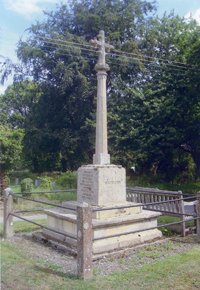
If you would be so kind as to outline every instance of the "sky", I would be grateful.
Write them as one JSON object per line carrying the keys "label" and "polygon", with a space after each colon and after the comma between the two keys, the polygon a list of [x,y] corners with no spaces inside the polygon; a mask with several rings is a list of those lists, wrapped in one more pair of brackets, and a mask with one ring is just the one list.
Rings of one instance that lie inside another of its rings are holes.
{"label": "sky", "polygon": [[[57,4],[61,2],[60,0],[0,0],[0,56],[8,57],[15,62],[17,61],[17,57],[15,52],[16,48],[16,44],[20,38],[26,35],[26,29],[36,22],[37,20],[41,21],[45,17],[42,11],[50,11],[55,9]],[[200,25],[200,0],[156,0],[157,4],[157,12],[160,17],[166,12],[168,13],[173,10],[178,15],[182,17],[191,17],[197,20]],[[11,76],[4,85],[0,85],[0,94],[4,92],[7,86],[13,82]],[[67,0],[62,0],[63,4],[67,2]]]}

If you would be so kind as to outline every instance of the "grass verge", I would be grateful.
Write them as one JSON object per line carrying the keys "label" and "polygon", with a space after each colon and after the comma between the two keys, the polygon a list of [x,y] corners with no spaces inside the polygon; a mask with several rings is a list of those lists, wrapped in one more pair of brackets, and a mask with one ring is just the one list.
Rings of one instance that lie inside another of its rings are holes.
{"label": "grass verge", "polygon": [[57,265],[48,264],[43,261],[37,262],[30,258],[23,251],[23,249],[16,248],[12,245],[6,242],[2,242],[2,289],[11,290],[31,289],[44,290],[53,290],[80,289],[84,290],[97,289],[118,289],[122,290],[129,289],[140,290],[138,289],[147,290],[170,289],[177,290],[200,289],[200,248],[195,248],[187,252],[170,257],[168,257],[161,261],[155,263],[153,262],[138,269],[129,270],[128,272],[115,273],[111,275],[101,277],[97,275],[90,281],[83,281],[74,277],[62,273]]}
{"label": "grass verge", "polygon": [[[40,229],[40,227],[31,223],[23,221],[17,221],[15,222],[14,223],[14,231],[15,233],[24,232],[29,232],[34,231]],[[48,224],[46,219],[39,219],[34,222],[37,222],[39,224],[44,225]],[[4,235],[3,234],[3,226],[4,225],[0,224],[0,236]]]}

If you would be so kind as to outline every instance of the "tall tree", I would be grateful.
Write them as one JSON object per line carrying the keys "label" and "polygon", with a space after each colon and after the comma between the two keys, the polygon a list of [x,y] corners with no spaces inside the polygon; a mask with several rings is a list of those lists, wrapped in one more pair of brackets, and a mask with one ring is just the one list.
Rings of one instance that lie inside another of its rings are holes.
{"label": "tall tree", "polygon": [[7,172],[12,169],[16,169],[19,165],[21,161],[22,151],[22,141],[24,134],[23,130],[21,129],[17,129],[13,130],[10,126],[5,124],[3,126],[1,123],[0,128],[0,190],[3,190],[5,186],[4,180]]}
{"label": "tall tree", "polygon": [[[157,36],[151,42],[155,41],[150,51],[157,55],[155,62],[147,65],[147,73],[145,78],[146,82],[140,87],[136,86],[126,86],[124,81],[124,86],[119,94],[123,95],[123,105],[118,107],[128,112],[128,117],[123,115],[121,109],[116,117],[124,130],[128,130],[129,134],[126,134],[122,131],[117,134],[114,129],[113,139],[117,148],[122,148],[119,142],[123,143],[124,149],[129,148],[128,157],[131,161],[129,152],[133,151],[132,160],[144,168],[150,169],[156,167],[160,173],[164,174],[167,179],[173,179],[177,174],[188,171],[188,176],[194,175],[194,167],[191,163],[195,162],[196,166],[196,177],[199,177],[199,151],[200,137],[199,122],[197,110],[199,102],[199,83],[200,72],[197,64],[197,60],[199,52],[199,37],[200,28],[195,22],[187,23],[178,17],[169,17],[164,16],[164,18],[153,20],[154,24],[148,32],[147,36],[152,34]],[[185,61],[187,66],[182,66],[178,61]],[[193,160],[187,156],[186,151],[192,156]],[[178,63],[171,63],[171,60],[176,60]],[[167,63],[164,61],[167,54]],[[160,34],[160,32],[165,31],[165,34]]]}
{"label": "tall tree", "polygon": [[[196,163],[196,174],[199,175],[199,72],[196,66],[199,61],[199,26],[194,22],[186,23],[184,19],[171,15],[165,15],[160,19],[151,15],[154,11],[154,4],[142,0],[112,1],[102,1],[87,0],[83,1],[71,1],[70,6],[62,5],[58,6],[56,11],[46,14],[46,20],[42,23],[38,23],[29,29],[29,38],[25,41],[19,41],[18,56],[22,63],[22,68],[18,68],[15,79],[21,82],[26,71],[25,79],[31,77],[38,87],[41,94],[25,118],[25,150],[27,158],[32,161],[33,169],[38,171],[59,169],[63,170],[76,168],[82,163],[91,161],[94,147],[94,127],[96,84],[96,78],[94,68],[96,61],[96,55],[88,46],[88,41],[96,36],[100,29],[104,29],[109,41],[124,54],[111,53],[107,58],[111,69],[108,76],[108,91],[110,151],[114,161],[129,167],[134,161],[143,171],[152,169],[154,173],[158,172],[164,174],[166,178],[172,179],[192,162]],[[187,68],[179,62],[188,64]],[[149,57],[143,57],[146,53]]]}
{"label": "tall tree", "polygon": [[[96,87],[96,78],[94,68],[96,61],[94,54],[81,46],[76,47],[71,43],[88,44],[88,40],[96,36],[100,29],[104,29],[112,42],[118,48],[128,48],[138,52],[137,38],[142,37],[144,25],[148,22],[147,16],[154,8],[153,4],[146,1],[137,0],[131,1],[72,1],[69,9],[66,5],[58,6],[57,10],[48,14],[45,22],[34,25],[29,29],[30,35],[29,39],[20,42],[18,48],[18,56],[34,81],[40,83],[43,93],[34,110],[28,115],[25,131],[25,153],[33,162],[33,170],[39,170],[76,168],[83,162],[91,160],[94,148],[94,118]],[[124,76],[123,68],[115,67],[112,71],[112,78],[116,79],[120,70]],[[131,66],[126,73],[130,72],[131,80],[138,72],[138,65],[134,70]]]}
{"label": "tall tree", "polygon": [[2,124],[6,122],[10,124],[14,128],[25,128],[26,119],[31,112],[34,106],[38,101],[42,93],[40,88],[38,84],[37,84],[32,81],[26,80],[27,81],[17,82],[7,88],[4,94],[0,95],[0,120]]}

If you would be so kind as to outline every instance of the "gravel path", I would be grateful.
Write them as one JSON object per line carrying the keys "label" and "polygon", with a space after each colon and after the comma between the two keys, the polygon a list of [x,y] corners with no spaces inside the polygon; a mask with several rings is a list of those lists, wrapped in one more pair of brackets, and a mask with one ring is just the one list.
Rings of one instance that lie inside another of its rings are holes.
{"label": "gravel path", "polygon": [[[179,237],[175,237],[170,239],[163,239],[153,243],[146,245],[137,246],[136,248],[132,249],[127,249],[126,252],[116,258],[115,256],[108,258],[104,258],[93,262],[93,268],[96,275],[105,275],[110,274],[114,272],[122,272],[140,267],[146,264],[153,263],[157,261],[161,260],[169,256],[171,256],[191,250],[189,249],[200,247],[200,240],[195,236],[189,236],[184,238]],[[67,254],[60,250],[53,249],[47,244],[42,244],[31,239],[30,236],[24,235],[16,235],[8,241],[10,243],[18,248],[30,258],[34,260],[36,264],[42,267],[50,267],[52,265],[64,273],[73,275],[76,274],[76,258],[71,256],[65,255]]]}

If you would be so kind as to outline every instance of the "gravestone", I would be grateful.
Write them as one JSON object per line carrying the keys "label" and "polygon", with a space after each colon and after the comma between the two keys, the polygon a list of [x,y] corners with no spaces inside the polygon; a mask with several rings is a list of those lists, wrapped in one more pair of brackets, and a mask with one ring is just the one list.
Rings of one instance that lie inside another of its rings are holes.
{"label": "gravestone", "polygon": [[15,178],[15,185],[19,185],[19,178]]}
{"label": "gravestone", "polygon": [[37,179],[35,181],[35,187],[40,187],[42,182],[41,180]]}

